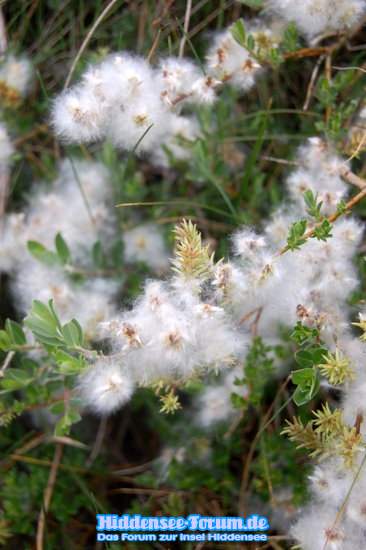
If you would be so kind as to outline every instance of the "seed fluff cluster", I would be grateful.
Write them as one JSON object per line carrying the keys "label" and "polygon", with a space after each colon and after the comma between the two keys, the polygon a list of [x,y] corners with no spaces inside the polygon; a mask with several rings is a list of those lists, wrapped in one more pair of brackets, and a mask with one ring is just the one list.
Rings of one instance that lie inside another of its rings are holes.
{"label": "seed fluff cluster", "polygon": [[34,72],[31,62],[25,57],[17,57],[9,53],[0,64],[0,99],[4,102],[5,106],[15,106],[19,103],[20,99],[25,97],[31,90],[34,78]]}
{"label": "seed fluff cluster", "polygon": [[364,0],[270,0],[269,5],[274,14],[282,16],[287,21],[293,21],[302,32],[310,38],[321,33],[332,32],[350,28],[357,23],[361,16],[365,14],[366,6]]}
{"label": "seed fluff cluster", "polygon": [[[168,385],[181,384],[208,371],[217,371],[222,368],[232,366],[240,361],[247,346],[247,338],[243,331],[232,325],[224,309],[210,303],[205,299],[205,286],[210,276],[214,259],[202,245],[200,236],[194,224],[184,222],[177,230],[177,242],[173,267],[176,274],[167,281],[147,281],[143,293],[132,309],[113,319],[102,324],[103,333],[110,341],[115,368],[134,385]],[[95,391],[93,381],[88,372],[80,379],[86,401],[93,407],[90,389]],[[109,412],[111,403],[106,395],[105,400],[105,413]],[[98,371],[103,370],[103,359],[102,365],[98,364],[92,368]]]}
{"label": "seed fluff cluster", "polygon": [[326,0],[270,0],[269,5],[274,14],[279,15],[288,21],[293,21],[300,30],[310,38],[321,33],[331,32],[351,28],[365,14],[366,6],[364,0]]}
{"label": "seed fluff cluster", "polygon": [[[58,176],[50,185],[45,183],[36,185],[27,205],[23,211],[6,215],[3,221],[0,245],[0,271],[11,273],[11,290],[18,308],[23,314],[30,308],[33,298],[46,302],[52,298],[62,321],[65,322],[76,316],[88,338],[97,337],[98,333],[97,323],[109,317],[116,308],[116,299],[121,286],[119,280],[96,273],[92,261],[92,248],[97,241],[102,242],[106,252],[114,240],[123,239],[126,252],[124,258],[126,263],[144,262],[153,270],[163,273],[166,269],[168,258],[161,233],[153,226],[138,226],[123,233],[119,231],[115,215],[113,211],[112,190],[106,168],[100,163],[70,159],[66,159],[61,164]],[[55,237],[59,232],[69,248],[70,257],[66,265],[61,265],[40,251],[38,260],[32,256],[26,246],[29,241],[36,242],[51,251],[55,249]]]}
{"label": "seed fluff cluster", "polygon": [[[142,58],[123,52],[107,56],[99,65],[90,66],[83,75],[82,81],[55,98],[52,113],[52,123],[56,134],[65,141],[86,143],[107,138],[119,149],[128,150],[137,147],[138,152],[160,152],[154,157],[157,164],[167,164],[161,145],[172,147],[175,155],[185,157],[184,149],[179,144],[179,139],[192,140],[200,134],[195,118],[180,113],[183,105],[202,104],[212,104],[216,98],[216,90],[225,80],[230,80],[244,91],[251,88],[261,67],[246,49],[238,44],[228,30],[215,36],[208,52],[206,66],[200,67],[191,60],[168,57],[161,60],[154,68]],[[278,44],[280,37],[260,23],[249,24],[248,30],[256,41],[255,50],[268,50]]]}
{"label": "seed fluff cluster", "polygon": [[[140,384],[148,384],[162,379],[176,382],[188,379],[205,367],[213,370],[232,361],[241,362],[254,319],[255,331],[270,345],[281,344],[279,324],[291,328],[299,321],[308,326],[319,330],[329,350],[338,357],[352,355],[354,339],[350,333],[345,299],[357,288],[358,280],[352,260],[362,236],[362,226],[351,216],[339,219],[332,228],[333,237],[326,240],[308,239],[299,250],[278,255],[277,251],[285,246],[289,226],[300,218],[304,218],[310,230],[316,222],[309,213],[303,195],[308,189],[319,199],[319,216],[324,216],[336,210],[337,203],[347,197],[347,186],[340,175],[344,167],[341,159],[320,140],[313,138],[299,150],[298,158],[300,167],[288,177],[289,205],[280,209],[266,225],[262,234],[249,227],[241,229],[232,236],[233,260],[215,262],[207,247],[202,246],[200,235],[191,223],[185,223],[176,230],[177,243],[173,263],[174,276],[166,281],[147,281],[142,295],[131,310],[103,325],[111,344],[113,353],[121,361],[122,369]],[[360,360],[354,351],[351,358],[357,370]],[[228,381],[227,388],[228,402],[233,388]],[[325,358],[323,372],[327,372]],[[337,379],[333,374],[329,379],[333,381]]]}
{"label": "seed fluff cluster", "polygon": [[[163,279],[148,279],[132,307],[119,313],[116,296],[120,289],[115,281],[96,276],[82,282],[70,279],[74,265],[45,267],[26,256],[26,242],[32,240],[51,248],[55,231],[63,235],[75,261],[83,270],[91,268],[85,257],[97,239],[107,243],[117,231],[103,165],[65,161],[51,189],[37,189],[24,212],[7,215],[1,245],[1,269],[13,275],[12,288],[21,311],[29,308],[31,298],[53,299],[63,321],[76,316],[92,339],[109,341],[110,354],[93,356],[79,377],[78,388],[90,409],[100,414],[110,414],[130,400],[137,386],[149,386],[161,394],[162,410],[170,413],[180,407],[175,389],[209,373],[221,372],[221,383],[209,385],[192,401],[198,424],[207,429],[232,417],[231,393],[245,399],[250,391],[246,384],[236,385],[236,378],[243,379],[243,366],[251,337],[260,336],[267,346],[281,345],[281,328],[291,329],[297,323],[316,330],[327,351],[319,366],[322,386],[338,388],[342,407],[332,410],[326,405],[306,427],[297,419],[285,429],[289,436],[324,460],[309,477],[313,499],[291,531],[304,550],[363,548],[365,540],[365,423],[366,411],[365,346],[353,334],[350,324],[351,311],[347,301],[359,284],[353,259],[362,239],[363,227],[352,215],[342,216],[331,224],[326,219],[345,208],[349,190],[344,178],[349,166],[330,146],[317,138],[310,138],[297,152],[297,168],[286,178],[287,200],[262,228],[242,227],[231,236],[232,252],[230,259],[215,259],[193,222],[184,220],[175,230],[176,239],[170,274]],[[240,46],[228,30],[214,36],[202,71],[191,59],[164,58],[154,67],[143,59],[124,52],[108,56],[97,65],[88,67],[80,82],[54,99],[52,122],[56,134],[67,142],[86,143],[108,138],[119,149],[151,153],[154,164],[167,167],[166,148],[177,158],[189,159],[186,146],[202,134],[197,120],[182,107],[214,103],[218,88],[229,80],[244,92],[250,89],[263,69],[259,53],[270,53],[280,40],[275,31],[255,22],[246,28],[253,37],[254,49]],[[355,24],[365,11],[365,3],[358,0],[324,2],[271,0],[271,9],[289,21],[294,21],[309,39],[319,34],[341,30]],[[156,229],[148,225],[126,230],[123,234],[125,263],[146,262],[158,273],[168,270],[165,248]],[[355,327],[364,330],[366,316],[362,311]],[[16,88],[14,78],[3,76],[6,87]],[[300,222],[302,240],[296,237]]]}
{"label": "seed fluff cluster", "polygon": [[[191,222],[183,222],[176,230],[176,245],[172,265],[174,274],[164,281],[147,280],[142,294],[131,309],[102,324],[103,335],[109,339],[112,355],[99,360],[80,377],[79,387],[90,407],[106,415],[130,399],[135,386],[147,386],[172,388],[211,371],[223,370],[220,385],[207,383],[206,389],[194,399],[195,421],[206,429],[232,417],[231,394],[235,393],[245,399],[249,388],[234,383],[243,377],[243,364],[251,333],[259,334],[265,343],[273,346],[281,343],[279,324],[291,328],[299,321],[306,326],[317,329],[328,350],[319,367],[324,385],[337,387],[343,395],[341,408],[331,411],[328,406],[316,412],[311,429],[296,423],[287,430],[290,436],[305,434],[303,439],[325,458],[309,478],[313,500],[290,531],[306,550],[321,550],[326,544],[335,549],[359,548],[363,545],[365,509],[364,486],[366,478],[363,466],[366,428],[363,422],[354,427],[357,420],[366,416],[365,346],[352,333],[349,320],[350,313],[346,300],[357,287],[358,281],[352,260],[362,237],[362,226],[350,214],[335,221],[331,229],[332,237],[324,239],[309,238],[296,250],[278,254],[285,247],[290,225],[303,218],[311,229],[337,210],[338,205],[347,199],[348,188],[342,176],[349,166],[318,138],[313,138],[300,148],[297,156],[298,166],[287,178],[288,201],[259,232],[250,227],[242,228],[232,236],[233,259],[216,261],[208,248],[202,245],[200,234]],[[168,390],[165,410],[176,405],[173,390]],[[310,190],[317,207],[312,209],[304,198]],[[339,509],[346,502],[344,517],[335,523]],[[357,327],[364,328],[364,317],[361,313]],[[359,468],[357,483],[352,483]]]}

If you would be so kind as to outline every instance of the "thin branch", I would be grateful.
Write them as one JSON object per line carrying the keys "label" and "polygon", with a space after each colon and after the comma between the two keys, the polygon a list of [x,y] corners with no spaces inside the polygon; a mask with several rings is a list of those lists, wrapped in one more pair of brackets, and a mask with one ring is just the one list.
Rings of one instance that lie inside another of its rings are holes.
{"label": "thin branch", "polygon": [[307,164],[296,161],[291,161],[284,159],[279,158],[265,155],[263,155],[262,157],[261,155],[261,160],[263,160],[273,162],[280,164],[295,166],[307,166],[305,165]]}
{"label": "thin branch", "polygon": [[111,0],[111,1],[102,12],[97,19],[89,31],[80,48],[72,64],[64,85],[63,90],[67,89],[69,87],[73,73],[85,49],[92,37],[95,31],[101,22],[112,8],[116,4],[118,0]]}
{"label": "thin branch", "polygon": [[356,70],[361,71],[365,73],[366,73],[366,70],[365,70],[360,67],[353,66],[345,67],[332,66],[332,69],[341,70]]}
{"label": "thin branch", "polygon": [[360,151],[362,148],[366,140],[366,130],[363,134],[362,138],[356,148],[352,154],[345,162],[349,162],[350,161],[357,156]]}
{"label": "thin branch", "polygon": [[55,443],[59,443],[81,449],[89,449],[88,445],[85,444],[79,441],[69,437],[65,436],[52,436],[54,435],[47,437],[47,440],[52,442]]}
{"label": "thin branch", "polygon": [[180,60],[183,57],[184,53],[184,49],[187,39],[191,14],[192,6],[192,0],[187,0],[186,5],[185,16],[184,20],[183,35],[180,43],[178,56]]}
{"label": "thin branch", "polygon": [[147,59],[148,62],[150,62],[153,55],[156,49],[160,39],[161,31],[159,28],[156,37],[148,55],[146,59]]}
{"label": "thin branch", "polygon": [[237,326],[239,326],[249,319],[250,317],[254,315],[258,315],[258,313],[260,313],[263,308],[264,307],[259,307],[254,309],[249,312],[237,322]]}
{"label": "thin branch", "polygon": [[362,191],[366,185],[366,180],[358,176],[352,172],[349,168],[345,167],[341,169],[341,176],[349,183],[361,189]]}
{"label": "thin branch", "polygon": [[[356,483],[360,478],[360,473],[366,462],[366,453],[353,479],[353,481],[341,505],[335,520],[330,530],[331,534],[333,532],[337,525],[340,521],[345,513],[350,497]],[[327,537],[324,545],[323,550],[329,548],[328,544],[330,539]]]}
{"label": "thin branch", "polygon": [[[14,454],[16,454],[16,456],[20,456],[28,452],[34,448],[45,442],[47,438],[46,434],[42,433],[39,433],[33,437],[20,447],[14,450]],[[12,455],[7,455],[0,463],[0,469],[12,462]]]}
{"label": "thin branch", "polygon": [[305,48],[301,49],[296,52],[287,54],[285,54],[281,57],[285,60],[292,59],[304,58],[307,57],[316,57],[323,54],[329,54],[332,49],[332,47],[317,47],[313,48]]}
{"label": "thin branch", "polygon": [[0,370],[0,379],[4,377],[6,369],[7,369],[10,364],[12,359],[15,354],[15,351],[9,351]]}
{"label": "thin branch", "polygon": [[44,494],[44,500],[42,508],[39,516],[37,528],[36,541],[36,550],[43,550],[43,540],[45,524],[45,518],[49,508],[59,466],[62,454],[63,448],[63,444],[59,442],[56,446],[54,455],[51,466],[48,480],[46,488]]}
{"label": "thin branch", "polygon": [[[331,53],[330,53],[326,55],[325,64],[325,76],[329,84],[329,87],[331,84],[331,64],[332,66],[331,59]],[[327,108],[326,106],[325,119],[325,125],[328,126],[332,111],[332,109],[329,105]]]}
{"label": "thin branch", "polygon": [[102,447],[106,431],[108,419],[105,416],[101,418],[96,438],[91,452],[85,464],[86,467],[90,467],[93,463],[99,454]]}
{"label": "thin branch", "polygon": [[308,109],[312,95],[313,90],[317,75],[319,71],[320,66],[325,57],[325,54],[322,54],[318,59],[313,70],[309,83],[307,90],[306,98],[304,103],[303,110],[305,111]]}

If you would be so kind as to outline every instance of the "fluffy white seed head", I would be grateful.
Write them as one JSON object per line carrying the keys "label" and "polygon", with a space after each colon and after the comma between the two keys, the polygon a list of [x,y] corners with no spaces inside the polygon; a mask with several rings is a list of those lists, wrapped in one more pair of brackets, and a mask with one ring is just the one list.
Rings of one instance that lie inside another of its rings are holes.
{"label": "fluffy white seed head", "polygon": [[197,405],[199,410],[197,418],[197,423],[205,428],[211,427],[219,422],[226,421],[233,413],[230,397],[227,392],[224,392],[220,386],[214,386],[206,388],[199,397]]}
{"label": "fluffy white seed head", "polygon": [[304,194],[307,190],[311,190],[316,197],[318,202],[322,202],[321,213],[324,216],[328,216],[334,213],[338,204],[341,200],[346,198],[348,191],[348,187],[341,177],[341,171],[346,165],[339,156],[335,155],[329,147],[322,141],[318,138],[310,138],[305,146],[301,147],[298,152],[298,161],[301,166],[290,174],[287,180],[287,186],[291,197],[294,202],[296,207],[301,215],[307,215]]}
{"label": "fluffy white seed head", "polygon": [[7,272],[14,270],[19,264],[24,256],[25,247],[27,235],[27,227],[24,221],[25,215],[24,213],[15,213],[5,216],[3,220],[0,233],[0,271]]}
{"label": "fluffy white seed head", "polygon": [[217,423],[228,421],[235,415],[236,410],[233,408],[231,396],[234,393],[244,398],[248,396],[248,389],[246,385],[236,385],[235,380],[243,378],[243,369],[241,365],[229,371],[222,373],[219,384],[216,383],[209,385],[197,396],[195,404],[197,411],[195,418],[196,423],[206,429],[214,428]]}
{"label": "fluffy white seed head", "polygon": [[349,530],[345,528],[344,522],[336,522],[338,510],[330,501],[325,506],[317,505],[313,505],[306,510],[301,518],[291,529],[291,533],[301,544],[302,550],[322,550],[326,548],[330,550],[343,550],[347,548],[346,543],[349,534]]}
{"label": "fluffy white seed head", "polygon": [[129,375],[123,371],[120,365],[112,363],[108,361],[99,361],[96,365],[89,368],[79,379],[79,388],[88,407],[93,411],[102,415],[107,415],[114,412],[130,400],[134,391],[135,385]]}
{"label": "fluffy white seed head", "polygon": [[[150,159],[154,165],[159,167],[168,168],[171,166],[170,158],[171,154],[175,160],[181,160],[188,161],[191,157],[191,149],[195,140],[200,137],[202,137],[202,133],[200,129],[199,124],[196,118],[176,115],[172,117],[171,124],[171,133],[166,136],[160,147],[152,151]],[[166,151],[168,148],[168,154]]]}
{"label": "fluffy white seed head", "polygon": [[365,3],[361,0],[291,0],[271,0],[270,4],[274,13],[278,14],[287,21],[294,21],[301,31],[309,37],[326,32],[333,32],[339,30],[351,28],[360,18],[366,9]]}
{"label": "fluffy white seed head", "polygon": [[167,93],[170,100],[172,102],[183,95],[190,95],[193,83],[200,77],[200,71],[193,61],[186,59],[181,59],[173,57],[169,57],[160,61],[158,71],[156,76],[158,84],[161,88],[161,93]]}
{"label": "fluffy white seed head", "polygon": [[341,468],[341,460],[332,460],[321,464],[315,467],[313,472],[309,477],[311,491],[318,501],[326,503],[331,502],[335,505],[342,505],[343,502],[352,483],[352,476],[345,470]]}
{"label": "fluffy white seed head", "polygon": [[34,74],[34,72],[30,61],[24,57],[18,58],[9,54],[0,66],[0,81],[3,81],[8,87],[17,91],[21,97],[25,97],[31,88]]}
{"label": "fluffy white seed head", "polygon": [[[222,79],[229,77],[231,81],[237,85],[240,90],[247,91],[255,84],[255,79],[261,70],[261,66],[257,59],[245,48],[240,45],[233,37],[230,30],[226,30],[216,35],[207,55],[207,71]],[[254,40],[255,46],[255,54],[259,54],[270,50],[278,45],[280,39],[277,33],[259,23],[245,23],[246,31],[248,35],[250,34]]]}
{"label": "fluffy white seed head", "polygon": [[352,498],[348,504],[347,509],[347,517],[352,521],[358,524],[359,526],[364,528],[366,524],[366,498],[365,494],[357,494],[356,498]]}
{"label": "fluffy white seed head", "polygon": [[111,317],[114,311],[114,302],[119,286],[117,282],[100,278],[91,278],[82,285],[75,283],[58,267],[48,267],[30,257],[21,263],[11,285],[11,289],[18,308],[24,314],[31,308],[32,300],[37,299],[47,303],[51,298],[54,302],[55,307],[62,322],[65,323],[76,317],[84,330],[86,341],[99,336],[99,323]]}
{"label": "fluffy white seed head", "polygon": [[251,57],[248,51],[235,41],[228,29],[216,36],[210,49],[207,56],[207,70],[220,78],[230,77],[241,89],[247,90],[253,86],[254,82],[254,75],[260,67],[257,61]]}
{"label": "fluffy white seed head", "polygon": [[68,142],[78,143],[79,142],[86,143],[97,140],[102,138],[104,134],[103,124],[105,116],[101,104],[88,89],[78,89],[76,87],[62,94],[55,99],[52,112],[52,122],[55,133],[62,139]]}
{"label": "fluffy white seed head", "polygon": [[232,238],[234,251],[235,255],[240,256],[244,260],[250,261],[254,261],[258,262],[263,254],[269,246],[267,240],[263,236],[259,235],[252,230],[246,228],[241,230],[234,234]]}
{"label": "fluffy white seed head", "polygon": [[151,224],[147,224],[123,232],[124,253],[124,257],[127,263],[133,263],[142,262],[155,271],[166,271],[169,266],[169,260],[165,244],[162,236],[157,227]]}
{"label": "fluffy white seed head", "polygon": [[212,105],[216,99],[216,94],[215,89],[221,84],[220,80],[219,80],[212,76],[208,75],[197,78],[193,83],[191,87],[191,97],[193,102],[197,102],[199,104],[205,104]]}
{"label": "fluffy white seed head", "polygon": [[137,147],[141,152],[153,149],[169,135],[173,115],[160,96],[161,90],[154,71],[145,60],[123,52],[108,57],[99,65],[88,68],[81,82],[57,97],[53,105],[52,121],[56,134],[67,141],[83,143],[108,138],[120,149],[127,150]]}

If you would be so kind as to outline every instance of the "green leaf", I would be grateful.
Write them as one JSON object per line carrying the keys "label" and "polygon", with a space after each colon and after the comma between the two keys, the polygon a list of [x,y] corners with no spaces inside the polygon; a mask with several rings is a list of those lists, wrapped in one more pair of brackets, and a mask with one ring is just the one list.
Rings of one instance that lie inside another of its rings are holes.
{"label": "green leaf", "polygon": [[297,344],[302,345],[306,343],[312,342],[313,340],[319,336],[319,331],[316,329],[312,329],[304,325],[300,321],[299,320],[293,330],[291,337]]}
{"label": "green leaf", "polygon": [[65,403],[64,401],[60,401],[56,403],[55,403],[49,407],[49,410],[51,413],[56,415],[64,413],[65,409]]}
{"label": "green leaf", "polygon": [[72,324],[76,327],[77,333],[77,345],[82,346],[83,344],[83,333],[82,328],[78,321],[77,320],[73,318],[71,321]]}
{"label": "green leaf", "polygon": [[70,427],[72,423],[69,418],[67,414],[66,414],[61,418],[60,418],[55,427],[54,434],[56,436],[61,436],[66,435],[69,433]]}
{"label": "green leaf", "polygon": [[47,265],[53,265],[59,263],[58,256],[53,252],[49,250],[40,243],[39,242],[31,240],[27,242],[27,246],[29,251],[32,255],[34,257],[39,261]]}
{"label": "green leaf", "polygon": [[5,322],[5,329],[11,340],[11,343],[17,346],[22,346],[26,344],[26,338],[24,333],[20,325],[17,323],[9,319],[8,318]]}
{"label": "green leaf", "polygon": [[335,99],[337,98],[338,92],[337,88],[333,84],[327,77],[321,77],[319,80],[319,87],[316,95],[322,105],[326,107],[335,107]]}
{"label": "green leaf", "polygon": [[123,254],[124,246],[122,241],[116,241],[112,247],[111,250],[111,256],[116,267],[120,267],[122,265],[123,259]]}
{"label": "green leaf", "polygon": [[59,364],[59,372],[64,375],[67,376],[71,376],[79,373],[81,367],[77,366],[77,368],[73,363],[68,361],[65,361]]}
{"label": "green leaf", "polygon": [[67,264],[70,258],[70,252],[68,247],[65,241],[60,233],[57,233],[56,237],[55,238],[55,245],[58,256],[60,260],[63,265]]}
{"label": "green leaf", "polygon": [[45,246],[40,243],[36,241],[28,240],[27,245],[29,251],[36,259],[40,259],[45,253],[49,252],[49,251]]}
{"label": "green leaf", "polygon": [[2,382],[3,387],[7,389],[12,389],[12,390],[20,388],[28,385],[33,378],[28,375],[30,374],[20,369],[14,368],[8,368],[6,371],[4,380]]}
{"label": "green leaf", "polygon": [[79,342],[79,330],[72,321],[70,322],[65,324],[62,328],[62,334],[67,345],[71,347],[74,347],[80,345]]}
{"label": "green leaf", "polygon": [[313,192],[311,189],[307,189],[304,193],[304,197],[305,203],[308,208],[313,208],[311,207],[316,206],[316,200],[314,196]]}
{"label": "green leaf", "polygon": [[45,304],[35,299],[32,304],[32,308],[29,312],[29,314],[24,323],[34,334],[36,338],[39,342],[53,346],[59,346],[65,344],[62,332],[62,326],[54,309],[52,300],[49,301],[49,309]]}
{"label": "green leaf", "polygon": [[298,406],[302,405],[306,403],[312,399],[317,393],[319,389],[320,385],[320,380],[317,375],[317,372],[315,368],[306,368],[291,372],[291,378],[293,383],[298,386],[295,391],[293,395],[293,399]]}
{"label": "green leaf", "polygon": [[310,236],[313,238],[317,238],[319,240],[325,241],[333,236],[331,233],[332,227],[327,219],[325,219],[320,226],[314,228],[314,235]]}
{"label": "green leaf", "polygon": [[34,376],[38,373],[39,369],[39,363],[33,360],[28,357],[25,356],[21,358],[21,367],[26,371],[32,376]]}
{"label": "green leaf", "polygon": [[244,408],[248,405],[247,400],[235,393],[231,393],[231,401],[233,408]]}
{"label": "green leaf", "polygon": [[289,53],[295,53],[299,46],[298,43],[299,36],[299,32],[297,28],[294,23],[291,22],[285,29],[284,34],[283,47],[284,51],[288,52]]}
{"label": "green leaf", "polygon": [[32,308],[30,311],[30,315],[33,317],[38,317],[39,319],[43,319],[47,324],[47,325],[56,327],[57,323],[55,322],[55,318],[53,314],[47,307],[44,303],[38,300],[33,300],[32,304]]}
{"label": "green leaf", "polygon": [[34,317],[36,318],[26,318],[24,322],[27,327],[33,331],[45,336],[49,336],[57,338],[59,335],[57,331],[50,325],[47,322],[40,318]]}
{"label": "green leaf", "polygon": [[210,162],[211,160],[207,144],[203,139],[197,139],[194,145],[193,151],[194,155],[199,162],[206,164]]}
{"label": "green leaf", "polygon": [[300,406],[308,402],[309,401],[308,396],[308,390],[304,389],[300,387],[297,387],[293,395],[293,399],[296,405]]}
{"label": "green leaf", "polygon": [[318,365],[319,364],[324,363],[324,355],[327,356],[328,354],[328,350],[323,348],[317,348],[313,353],[313,359],[314,365]]}
{"label": "green leaf", "polygon": [[56,392],[63,389],[63,381],[61,380],[52,380],[48,382],[47,383],[47,389],[52,393]]}
{"label": "green leaf", "polygon": [[292,381],[294,384],[304,386],[310,384],[311,385],[313,379],[316,374],[313,368],[305,368],[297,370],[296,370],[291,373],[291,377]]}
{"label": "green leaf", "polygon": [[74,424],[80,421],[81,420],[81,416],[78,411],[74,410],[69,410],[68,413],[69,418],[72,424]]}
{"label": "green leaf", "polygon": [[67,376],[77,374],[79,373],[83,366],[83,364],[80,360],[61,350],[58,350],[56,354],[56,359],[58,366],[59,372]]}
{"label": "green leaf", "polygon": [[299,249],[301,245],[302,245],[306,242],[306,238],[303,238],[306,230],[307,224],[307,220],[304,219],[294,223],[290,226],[289,235],[287,239],[287,249],[294,251],[295,249]]}
{"label": "green leaf", "polygon": [[93,262],[98,269],[103,269],[105,266],[105,256],[103,250],[102,245],[100,241],[98,241],[93,245],[92,252]]}
{"label": "green leaf", "polygon": [[10,348],[11,344],[11,340],[9,336],[6,331],[2,330],[0,330],[0,349],[4,350],[8,350]]}
{"label": "green leaf", "polygon": [[39,342],[53,346],[59,346],[64,344],[63,340],[59,336],[57,332],[53,330],[53,328],[48,325],[43,320],[39,319],[26,318],[24,323],[33,333],[36,338]]}
{"label": "green leaf", "polygon": [[336,209],[338,214],[342,215],[346,213],[347,211],[347,205],[346,203],[342,198],[339,203],[337,205]]}
{"label": "green leaf", "polygon": [[250,50],[253,51],[255,50],[255,40],[253,36],[251,35],[249,35],[247,39],[247,45]]}
{"label": "green leaf", "polygon": [[293,399],[296,404],[296,405],[300,406],[307,403],[308,402],[316,395],[319,389],[320,385],[320,380],[317,378],[313,387],[309,389],[298,386],[293,395]]}
{"label": "green leaf", "polygon": [[10,379],[5,379],[0,382],[2,387],[6,390],[10,391],[14,391],[19,389],[25,386],[25,384],[23,384],[17,381]]}
{"label": "green leaf", "polygon": [[313,357],[311,353],[305,350],[300,350],[295,353],[295,359],[298,364],[302,367],[312,367],[314,363],[313,361]]}
{"label": "green leaf", "polygon": [[277,68],[280,64],[284,62],[284,59],[280,52],[279,48],[272,48],[270,52],[269,61],[272,67]]}
{"label": "green leaf", "polygon": [[265,0],[238,0],[238,2],[252,8],[260,8],[264,6]]}
{"label": "green leaf", "polygon": [[311,189],[307,189],[304,194],[304,198],[307,208],[306,212],[312,217],[316,219],[318,221],[322,221],[322,217],[320,213],[323,202],[321,200],[318,204],[316,195],[315,197]]}
{"label": "green leaf", "polygon": [[65,414],[57,423],[55,429],[55,435],[58,436],[66,435],[69,433],[71,425],[76,423],[80,421],[81,417],[78,412],[73,410],[68,410]]}
{"label": "green leaf", "polygon": [[53,318],[55,325],[60,332],[62,330],[62,326],[54,307],[53,299],[50,299],[48,303],[49,309]]}
{"label": "green leaf", "polygon": [[246,45],[246,33],[244,23],[245,22],[241,19],[240,19],[228,28],[231,34],[235,41],[239,43],[242,47]]}

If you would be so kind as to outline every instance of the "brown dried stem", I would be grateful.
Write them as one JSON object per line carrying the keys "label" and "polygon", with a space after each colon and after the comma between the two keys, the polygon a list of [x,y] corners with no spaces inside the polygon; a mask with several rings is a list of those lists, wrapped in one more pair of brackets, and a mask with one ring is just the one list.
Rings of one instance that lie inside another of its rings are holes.
{"label": "brown dried stem", "polygon": [[36,539],[36,550],[43,550],[43,540],[45,524],[45,520],[46,514],[49,508],[59,466],[62,454],[63,448],[63,444],[59,443],[56,446],[54,455],[51,466],[48,480],[46,488],[44,494],[44,500],[42,508],[40,512],[38,521]]}

